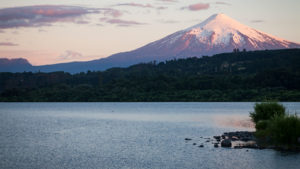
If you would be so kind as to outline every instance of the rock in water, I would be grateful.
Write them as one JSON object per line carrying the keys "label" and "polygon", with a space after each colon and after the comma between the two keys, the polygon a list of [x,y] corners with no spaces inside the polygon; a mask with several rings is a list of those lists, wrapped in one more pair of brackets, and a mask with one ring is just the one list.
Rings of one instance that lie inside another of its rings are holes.
{"label": "rock in water", "polygon": [[216,140],[221,138],[221,136],[213,136]]}
{"label": "rock in water", "polygon": [[221,146],[224,147],[231,147],[232,145],[231,140],[229,139],[224,139],[223,141],[222,139]]}

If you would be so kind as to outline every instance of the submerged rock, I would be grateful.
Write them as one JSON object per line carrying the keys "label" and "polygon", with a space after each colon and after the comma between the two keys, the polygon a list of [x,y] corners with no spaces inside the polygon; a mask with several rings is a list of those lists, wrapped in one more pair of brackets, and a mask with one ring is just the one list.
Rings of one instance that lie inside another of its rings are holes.
{"label": "submerged rock", "polygon": [[187,141],[193,140],[190,138],[185,138],[186,142]]}
{"label": "submerged rock", "polygon": [[234,149],[242,149],[244,147],[240,145],[236,145],[238,146],[234,146]]}
{"label": "submerged rock", "polygon": [[221,136],[214,136],[214,137],[216,140],[221,138]]}
{"label": "submerged rock", "polygon": [[[245,148],[250,149],[266,149],[264,148],[273,149],[287,151],[295,151],[300,152],[300,146],[298,145],[292,147],[284,146],[275,146],[271,144],[269,145],[262,144],[260,140],[256,138],[254,134],[256,132],[246,131],[238,131],[234,132],[226,132],[224,133],[220,136],[213,136],[213,138],[203,138],[208,140],[204,141],[207,142],[211,142],[216,148],[220,146],[222,147],[226,147],[230,148],[232,147],[235,149],[240,149]],[[297,137],[297,141],[300,145],[300,136],[298,139]],[[198,146],[202,148],[202,145]],[[220,144],[219,146],[220,142],[221,140],[221,146]]]}
{"label": "submerged rock", "polygon": [[261,147],[260,147],[255,143],[251,144],[247,144],[242,146],[244,148],[248,148],[257,149],[257,148],[261,149]]}
{"label": "submerged rock", "polygon": [[229,139],[225,139],[221,141],[221,147],[231,147],[232,145],[231,140]]}
{"label": "submerged rock", "polygon": [[220,142],[221,138],[221,136],[214,136],[214,139],[218,142]]}

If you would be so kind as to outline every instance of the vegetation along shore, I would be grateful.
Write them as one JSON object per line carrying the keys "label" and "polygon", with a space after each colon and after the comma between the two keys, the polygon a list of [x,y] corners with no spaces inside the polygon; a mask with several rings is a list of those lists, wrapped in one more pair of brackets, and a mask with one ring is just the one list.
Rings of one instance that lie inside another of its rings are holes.
{"label": "vegetation along shore", "polygon": [[145,63],[134,65],[127,68],[112,68],[105,71],[91,72],[91,71],[74,74],[63,72],[44,73],[40,72],[6,73],[0,73],[0,101],[31,102],[83,102],[106,101],[133,102],[138,101],[142,102],[185,101],[264,101],[268,100],[287,101],[300,101],[300,49],[287,49],[285,50],[247,51],[218,54],[211,57],[205,56],[199,58],[193,57],[185,59],[176,59],[158,63],[157,62]]}

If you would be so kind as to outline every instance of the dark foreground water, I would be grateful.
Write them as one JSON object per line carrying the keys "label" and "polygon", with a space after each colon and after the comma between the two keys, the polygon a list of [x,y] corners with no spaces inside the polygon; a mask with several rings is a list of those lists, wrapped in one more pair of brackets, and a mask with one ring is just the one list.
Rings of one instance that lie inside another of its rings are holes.
{"label": "dark foreground water", "polygon": [[[138,168],[164,168],[177,169],[207,168],[211,169],[222,168],[239,168],[243,169],[262,168],[267,169],[280,168],[287,169],[300,168],[300,154],[279,152],[272,150],[239,149],[215,148],[199,136],[210,137],[221,134],[226,131],[247,130],[253,130],[253,126],[249,120],[248,114],[252,109],[254,103],[0,103],[0,168],[32,169],[55,168],[119,168],[129,169]],[[300,112],[300,103],[284,103],[292,114],[296,111]],[[196,147],[192,143],[204,143],[204,148]],[[184,140],[187,137],[194,139],[188,142]]]}

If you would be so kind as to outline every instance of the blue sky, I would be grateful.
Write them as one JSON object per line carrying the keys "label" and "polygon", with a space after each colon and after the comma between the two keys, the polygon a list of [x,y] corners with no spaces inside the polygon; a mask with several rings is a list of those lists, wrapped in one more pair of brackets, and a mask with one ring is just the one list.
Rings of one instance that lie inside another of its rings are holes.
{"label": "blue sky", "polygon": [[159,39],[167,35],[177,31],[199,23],[215,13],[223,13],[233,18],[242,23],[254,28],[287,40],[300,43],[300,12],[299,8],[300,4],[300,0],[218,0],[214,1],[210,0],[197,1],[191,0],[78,0],[28,0],[24,1],[16,0],[1,0],[0,5],[0,57],[13,58],[25,58],[35,65],[49,64],[73,61],[77,60],[82,61],[96,59],[108,56],[115,53],[132,50],[148,43]]}

